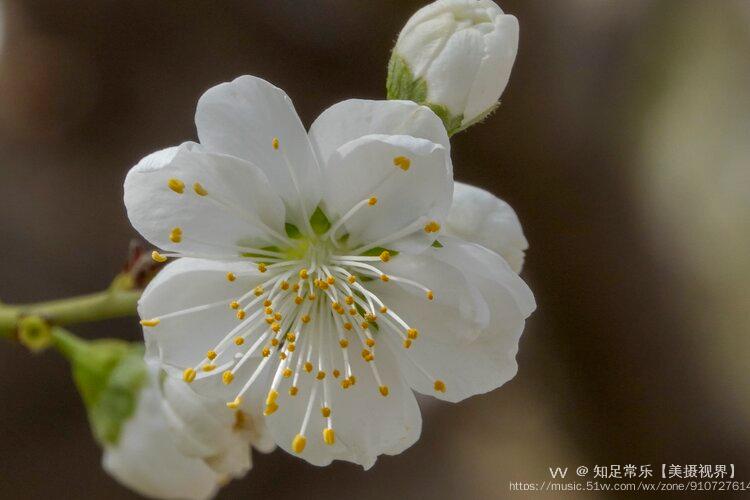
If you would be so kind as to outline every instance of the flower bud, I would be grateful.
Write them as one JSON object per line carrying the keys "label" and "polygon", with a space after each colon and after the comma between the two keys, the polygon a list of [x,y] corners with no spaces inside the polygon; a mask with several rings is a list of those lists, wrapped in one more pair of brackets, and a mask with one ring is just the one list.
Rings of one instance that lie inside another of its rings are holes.
{"label": "flower bud", "polygon": [[508,81],[518,48],[518,21],[514,16],[505,14],[492,0],[438,0],[415,12],[400,33],[389,64],[387,86],[388,98],[410,100],[429,106],[443,121],[450,136],[482,120],[493,111]]}

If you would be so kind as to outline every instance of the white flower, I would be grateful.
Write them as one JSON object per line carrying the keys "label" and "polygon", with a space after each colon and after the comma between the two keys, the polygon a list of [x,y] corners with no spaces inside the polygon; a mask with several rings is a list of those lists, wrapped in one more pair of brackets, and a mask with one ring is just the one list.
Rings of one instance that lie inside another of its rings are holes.
{"label": "white flower", "polygon": [[429,105],[442,117],[450,134],[463,129],[480,120],[493,110],[508,82],[518,47],[519,26],[516,17],[505,14],[492,0],[438,0],[415,12],[399,35],[390,63],[388,85],[389,98],[408,99]]}
{"label": "white flower", "polygon": [[446,221],[446,233],[454,235],[471,242],[479,244],[501,255],[510,265],[515,272],[520,272],[522,268],[528,243],[523,233],[520,222],[515,212],[509,204],[490,193],[480,188],[459,182],[455,182],[452,205]]}
{"label": "white flower", "polygon": [[320,466],[339,458],[371,467],[379,454],[397,454],[415,442],[421,432],[421,417],[412,389],[452,402],[497,388],[515,375],[517,346],[526,318],[536,306],[531,292],[503,258],[488,249],[439,232],[451,205],[453,183],[447,132],[434,112],[413,102],[348,100],[327,109],[306,133],[286,93],[264,81],[247,75],[208,90],[199,100],[196,119],[200,144],[188,143],[149,155],[130,171],[125,182],[125,200],[130,220],[143,236],[168,253],[153,253],[156,260],[179,256],[159,273],[144,293],[139,305],[149,359],[158,361],[170,376],[188,381],[196,392],[212,397],[225,397],[229,407],[265,413],[267,427],[279,445]]}
{"label": "white flower", "polygon": [[226,407],[223,401],[197,394],[188,384],[179,379],[168,377],[160,382],[162,410],[173,439],[178,449],[186,456],[200,458],[217,473],[233,477],[242,477],[251,467],[250,444],[264,452],[271,452],[275,446],[265,427],[263,419],[249,415],[239,409],[232,410]]}
{"label": "white flower", "polygon": [[140,390],[135,413],[124,425],[117,443],[105,445],[102,465],[106,471],[124,485],[147,497],[170,499],[204,499],[212,497],[218,489],[222,477],[214,471],[202,460],[184,455],[177,447],[170,436],[161,406],[161,399],[158,389],[153,385],[149,385]]}

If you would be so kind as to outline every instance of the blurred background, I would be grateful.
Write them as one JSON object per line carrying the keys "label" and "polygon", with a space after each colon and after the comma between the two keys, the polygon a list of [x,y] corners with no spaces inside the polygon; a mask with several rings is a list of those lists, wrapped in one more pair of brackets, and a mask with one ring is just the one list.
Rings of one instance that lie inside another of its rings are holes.
{"label": "blurred background", "polygon": [[[521,36],[518,59],[501,107],[491,120],[453,138],[455,177],[492,191],[515,207],[531,244],[524,273],[540,304],[522,337],[517,377],[501,389],[458,404],[428,403],[421,441],[398,457],[381,457],[371,472],[342,462],[322,470],[280,451],[267,456],[256,454],[254,471],[223,489],[220,498],[507,498],[509,482],[547,480],[549,468],[620,464],[736,464],[738,479],[750,480],[750,382],[750,24],[750,1],[632,0],[503,0],[500,7],[520,18]],[[0,298],[6,302],[36,301],[103,289],[121,266],[135,232],[128,223],[121,198],[124,173],[145,154],[195,137],[193,116],[198,96],[211,86],[245,73],[260,76],[287,90],[306,125],[331,104],[348,97],[383,98],[388,53],[402,25],[425,1],[280,1],[0,0]],[[0,486],[6,498],[135,498],[100,469],[100,451],[91,436],[84,411],[63,360],[52,352],[34,356],[6,341],[0,347],[0,430]],[[135,319],[75,328],[82,335],[140,339]]]}

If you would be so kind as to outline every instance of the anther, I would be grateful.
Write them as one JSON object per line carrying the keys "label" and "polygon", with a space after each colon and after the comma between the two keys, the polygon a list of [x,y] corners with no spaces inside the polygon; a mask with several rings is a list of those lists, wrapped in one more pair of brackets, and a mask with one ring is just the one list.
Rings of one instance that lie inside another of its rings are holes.
{"label": "anther", "polygon": [[192,382],[195,379],[196,375],[196,371],[192,368],[186,368],[183,372],[183,380],[188,383]]}
{"label": "anther", "polygon": [[338,369],[334,369],[332,373],[332,374],[334,378],[338,378],[340,375],[340,371]]}
{"label": "anther", "polygon": [[170,178],[172,179],[169,179],[167,184],[169,188],[170,189],[175,192],[179,194],[183,194],[185,185],[181,180],[174,178]]}
{"label": "anther", "polygon": [[424,231],[428,233],[434,233],[439,231],[441,227],[439,223],[435,221],[429,221],[424,227]]}
{"label": "anther", "polygon": [[307,361],[304,365],[304,370],[308,373],[310,373],[312,371],[313,367],[312,363],[308,362]]}
{"label": "anther", "polygon": [[289,343],[287,346],[287,350],[290,352],[294,352],[296,348],[296,347],[294,343]]}
{"label": "anther", "polygon": [[328,445],[333,445],[335,442],[335,434],[333,429],[329,428],[325,428],[323,431],[323,438],[324,442]]}
{"label": "anther", "polygon": [[285,291],[289,289],[290,286],[288,282],[284,280],[285,281],[281,281],[280,286],[281,289]]}
{"label": "anther", "polygon": [[345,303],[348,305],[352,305],[354,302],[354,298],[351,296],[347,296],[345,299]]}
{"label": "anther", "polygon": [[349,344],[348,340],[346,339],[342,339],[338,341],[341,348],[347,348]]}
{"label": "anther", "polygon": [[140,324],[145,327],[153,327],[157,326],[160,322],[160,319],[156,318],[153,319],[142,320],[141,319]]}
{"label": "anther", "polygon": [[264,410],[264,416],[268,416],[274,413],[279,408],[278,404],[274,403],[271,403],[266,406]]}
{"label": "anther", "polygon": [[343,327],[347,330],[351,330],[353,327],[353,325],[349,322],[347,322],[343,324]]}
{"label": "anther", "polygon": [[386,306],[382,306],[380,309],[381,314],[382,313],[386,313],[388,312],[388,308]]}
{"label": "anther", "polygon": [[271,341],[271,345],[275,347],[276,346],[279,344],[279,340],[275,338],[274,337]]}
{"label": "anther", "polygon": [[278,150],[279,148],[280,143],[278,138],[276,137],[275,136],[272,140],[272,146],[274,150]]}
{"label": "anther", "polygon": [[236,409],[240,406],[242,399],[238,396],[231,402],[227,402],[226,406],[231,409]]}
{"label": "anther", "polygon": [[260,286],[255,287],[253,294],[257,297],[261,296],[264,292],[263,287],[259,285]]}
{"label": "anther", "polygon": [[411,347],[412,343],[413,342],[409,339],[405,339],[403,342],[403,347],[407,349]]}
{"label": "anther", "polygon": [[331,276],[327,276],[329,277],[326,280],[327,284],[332,285],[336,282],[335,277]]}
{"label": "anther", "polygon": [[222,375],[222,380],[225,385],[228,385],[233,381],[234,377],[233,373],[230,371],[224,371]]}
{"label": "anther", "polygon": [[212,360],[213,360],[217,357],[217,353],[215,351],[211,350],[209,350],[206,355],[207,359]]}
{"label": "anther", "polygon": [[234,273],[230,272],[229,271],[226,275],[226,279],[231,282],[235,281],[236,280],[236,276]]}
{"label": "anther", "polygon": [[230,308],[234,309],[234,310],[238,309],[240,305],[239,302],[235,301],[232,301],[230,304]]}
{"label": "anther", "polygon": [[372,206],[376,205],[378,200],[377,197],[372,196],[368,201],[368,205]]}
{"label": "anther", "polygon": [[297,434],[292,442],[292,448],[295,453],[302,453],[306,445],[306,437],[301,434]]}
{"label": "anther", "polygon": [[385,274],[381,274],[380,277],[381,281],[386,282],[388,282],[390,280],[389,276]]}
{"label": "anther", "polygon": [[265,264],[263,263],[259,263],[257,267],[258,267],[259,272],[264,273],[267,271],[267,268]]}
{"label": "anther", "polygon": [[296,396],[298,393],[298,387],[295,386],[291,386],[288,391],[290,396]]}
{"label": "anther", "polygon": [[382,396],[388,396],[389,392],[389,390],[388,386],[384,385],[379,387],[379,391]]}
{"label": "anther", "polygon": [[418,330],[414,329],[415,328],[411,328],[407,330],[407,334],[408,338],[413,340],[417,338],[419,333]]}
{"label": "anther", "polygon": [[347,280],[350,284],[354,284],[356,281],[356,277],[354,275],[350,275],[347,279]]}
{"label": "anther", "polygon": [[151,254],[152,260],[159,263],[163,263],[167,261],[168,259],[167,257],[159,253],[158,251],[154,250]]}
{"label": "anther", "polygon": [[407,171],[410,167],[410,159],[404,156],[398,156],[393,159],[393,165],[405,171]]}
{"label": "anther", "polygon": [[182,239],[182,232],[181,228],[177,227],[176,227],[171,230],[169,238],[174,243],[180,243]]}
{"label": "anther", "polygon": [[236,337],[238,338],[235,338],[234,343],[239,346],[244,344],[244,338],[240,337]]}
{"label": "anther", "polygon": [[308,271],[306,268],[302,268],[299,272],[299,275],[300,279],[305,280],[309,277]]}
{"label": "anther", "polygon": [[263,306],[266,307],[270,307],[272,305],[272,301],[271,301],[267,299],[265,301],[264,299]]}
{"label": "anther", "polygon": [[368,347],[374,347],[376,343],[373,339],[369,338],[365,340],[367,341],[365,342]]}
{"label": "anther", "polygon": [[436,380],[434,383],[434,387],[435,391],[445,393],[446,391],[446,386],[444,382],[440,380]]}
{"label": "anther", "polygon": [[246,314],[244,310],[238,310],[236,314],[237,319],[242,320],[245,318]]}
{"label": "anther", "polygon": [[286,378],[290,378],[293,373],[293,372],[290,368],[286,368],[283,372],[283,376]]}
{"label": "anther", "polygon": [[385,250],[379,255],[379,256],[382,262],[387,262],[391,259],[391,255],[389,251]]}
{"label": "anther", "polygon": [[291,332],[289,332],[288,334],[287,332],[286,339],[290,342],[295,342],[296,338],[295,334]]}
{"label": "anther", "polygon": [[325,406],[321,408],[321,413],[324,418],[328,418],[331,414],[331,410],[329,407],[325,407]]}
{"label": "anther", "polygon": [[198,182],[193,183],[193,189],[196,194],[200,196],[206,196],[208,193],[206,189]]}
{"label": "anther", "polygon": [[426,297],[428,300],[432,300],[434,299],[434,295],[432,291],[430,290],[426,292]]}
{"label": "anther", "polygon": [[268,357],[270,354],[270,350],[268,347],[264,347],[262,351],[263,358],[264,357]]}
{"label": "anther", "polygon": [[213,371],[216,367],[215,365],[211,364],[206,364],[201,367],[202,371],[207,372]]}
{"label": "anther", "polygon": [[325,378],[326,374],[324,371],[318,371],[317,376],[316,374],[316,379],[318,380],[322,380]]}
{"label": "anther", "polygon": [[301,319],[304,324],[309,323],[311,319],[309,315],[308,314],[304,314]]}

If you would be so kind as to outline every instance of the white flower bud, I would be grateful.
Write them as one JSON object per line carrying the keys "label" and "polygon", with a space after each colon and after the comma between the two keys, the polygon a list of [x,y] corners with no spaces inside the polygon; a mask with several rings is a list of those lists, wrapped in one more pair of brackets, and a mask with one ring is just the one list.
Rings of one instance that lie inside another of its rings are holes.
{"label": "white flower bud", "polygon": [[505,14],[492,0],[437,0],[416,12],[406,24],[399,36],[390,61],[387,87],[389,99],[406,99],[430,106],[443,120],[449,133],[453,134],[481,120],[494,110],[503,91],[507,85],[518,47],[519,26],[516,17]]}

